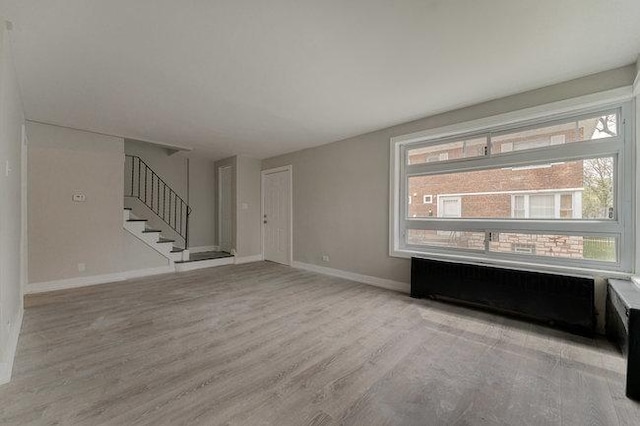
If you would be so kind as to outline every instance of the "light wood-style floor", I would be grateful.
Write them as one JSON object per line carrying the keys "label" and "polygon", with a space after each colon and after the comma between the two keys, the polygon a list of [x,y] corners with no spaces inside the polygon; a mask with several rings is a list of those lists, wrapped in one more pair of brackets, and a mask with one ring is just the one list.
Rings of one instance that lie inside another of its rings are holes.
{"label": "light wood-style floor", "polygon": [[28,297],[12,382],[0,388],[0,424],[164,425],[194,424],[211,425],[467,425],[486,424],[541,425],[640,424],[640,406],[624,397],[624,359],[606,341],[582,338],[512,319],[427,300],[414,300],[403,294],[268,263],[257,263],[200,270]]}

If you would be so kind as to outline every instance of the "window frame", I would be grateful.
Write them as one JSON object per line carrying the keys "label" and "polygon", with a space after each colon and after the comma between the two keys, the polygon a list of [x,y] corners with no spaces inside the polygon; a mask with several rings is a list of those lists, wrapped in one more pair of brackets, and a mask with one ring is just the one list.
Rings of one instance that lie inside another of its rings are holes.
{"label": "window frame", "polygon": [[[554,271],[577,274],[604,272],[610,276],[626,276],[633,273],[635,252],[635,225],[633,219],[635,212],[635,160],[633,103],[629,88],[621,88],[603,93],[595,94],[454,125],[391,138],[389,256],[406,258],[414,256],[534,270]],[[571,161],[610,156],[614,158],[614,188],[615,212],[613,219],[599,220],[568,218],[560,219],[483,219],[407,218],[407,205],[398,202],[407,189],[409,176],[443,174],[506,167],[529,166],[554,162]],[[546,258],[512,253],[496,255],[488,250],[488,236],[485,251],[481,253],[449,248],[412,246],[404,241],[407,229],[425,229],[445,231],[498,232],[573,235],[616,238],[617,262],[594,261],[565,258]],[[491,153],[491,136],[552,125],[615,111],[619,113],[617,124],[618,136],[510,152]],[[438,162],[408,165],[407,150],[465,139],[479,138],[487,134],[486,155]]]}

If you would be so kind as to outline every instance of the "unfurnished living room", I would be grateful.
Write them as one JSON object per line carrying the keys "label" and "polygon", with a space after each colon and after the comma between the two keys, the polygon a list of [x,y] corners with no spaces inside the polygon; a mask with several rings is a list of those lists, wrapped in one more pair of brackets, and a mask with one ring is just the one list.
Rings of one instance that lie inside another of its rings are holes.
{"label": "unfurnished living room", "polygon": [[340,1],[0,0],[0,425],[640,425],[640,148],[640,0],[362,0]]}

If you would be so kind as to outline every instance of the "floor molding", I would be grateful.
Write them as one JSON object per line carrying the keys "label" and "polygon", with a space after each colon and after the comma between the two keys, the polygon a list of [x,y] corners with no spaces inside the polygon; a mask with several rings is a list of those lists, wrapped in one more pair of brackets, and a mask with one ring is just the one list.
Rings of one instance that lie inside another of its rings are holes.
{"label": "floor molding", "polygon": [[199,253],[213,251],[220,251],[219,246],[215,245],[211,245],[213,246],[207,246],[189,247],[189,252],[192,253]]}
{"label": "floor molding", "polygon": [[240,264],[256,262],[263,261],[263,257],[262,253],[257,255],[241,257],[235,257],[235,264]]}
{"label": "floor molding", "polygon": [[391,290],[402,292],[408,294],[410,293],[410,284],[402,282],[371,276],[356,273],[332,268],[294,261],[292,265],[295,268],[323,274],[341,278]]}
{"label": "floor molding", "polygon": [[0,365],[0,385],[7,383],[11,380],[12,370],[20,332],[23,320],[24,308],[20,307],[16,320],[14,321],[10,330],[7,342],[7,351],[4,355],[4,359],[1,360]]}
{"label": "floor molding", "polygon": [[32,283],[27,284],[25,290],[25,294],[32,294],[60,290],[89,286],[110,283],[148,276],[176,272],[172,263],[165,266],[120,272],[116,273],[90,276],[50,281],[46,282]]}

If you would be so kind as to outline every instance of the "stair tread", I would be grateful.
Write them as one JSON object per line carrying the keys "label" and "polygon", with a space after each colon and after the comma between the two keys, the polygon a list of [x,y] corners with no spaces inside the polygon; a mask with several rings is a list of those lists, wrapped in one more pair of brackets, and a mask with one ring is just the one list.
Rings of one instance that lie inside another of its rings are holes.
{"label": "stair tread", "polygon": [[161,239],[156,242],[161,243],[172,243],[176,241],[172,239],[159,238]]}
{"label": "stair tread", "polygon": [[124,207],[124,210],[128,210],[130,211],[133,209],[129,207]]}
{"label": "stair tread", "polygon": [[175,247],[169,252],[174,253],[179,253],[184,251],[184,249]]}
{"label": "stair tread", "polygon": [[141,232],[146,233],[158,233],[162,232],[161,230],[151,229],[146,229]]}
{"label": "stair tread", "polygon": [[145,219],[128,219],[127,222],[146,222],[149,220]]}
{"label": "stair tread", "polygon": [[175,264],[184,263],[190,263],[207,261],[225,259],[231,258],[234,256],[225,252],[208,252],[202,253],[191,254],[189,260],[180,261],[176,261]]}

